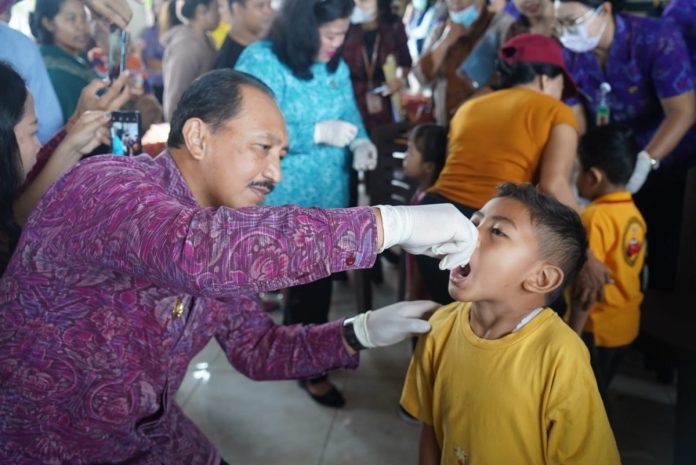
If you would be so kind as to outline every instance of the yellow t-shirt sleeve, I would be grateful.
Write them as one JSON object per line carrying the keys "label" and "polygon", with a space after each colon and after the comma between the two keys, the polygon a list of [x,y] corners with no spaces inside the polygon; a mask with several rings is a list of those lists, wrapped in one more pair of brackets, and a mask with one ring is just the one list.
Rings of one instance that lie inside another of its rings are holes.
{"label": "yellow t-shirt sleeve", "polygon": [[420,337],[415,351],[412,357],[406,377],[401,398],[401,406],[412,415],[428,425],[433,425],[433,395],[434,375],[432,363],[432,348],[429,333]]}
{"label": "yellow t-shirt sleeve", "polygon": [[607,252],[611,249],[613,243],[616,239],[616,233],[610,219],[598,209],[589,208],[582,212],[581,218],[587,234],[590,249],[598,260],[604,263],[606,259]]}
{"label": "yellow t-shirt sleeve", "polygon": [[546,449],[548,457],[547,463],[560,465],[587,464],[620,465],[620,458],[614,437],[589,362],[589,354],[581,341],[577,339],[577,350],[567,350],[563,360],[557,367],[552,379],[551,390],[545,414],[550,425],[548,432]]}

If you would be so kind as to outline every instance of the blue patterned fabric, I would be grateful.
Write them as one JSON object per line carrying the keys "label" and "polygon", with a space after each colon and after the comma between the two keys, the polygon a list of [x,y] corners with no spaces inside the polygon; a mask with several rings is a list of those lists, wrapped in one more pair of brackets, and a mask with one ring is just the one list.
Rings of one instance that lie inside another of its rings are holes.
{"label": "blue patterned fabric", "polygon": [[[626,124],[635,131],[639,144],[643,147],[650,141],[665,115],[659,100],[683,94],[694,89],[693,74],[687,48],[678,30],[669,22],[656,18],[617,14],[615,18],[616,28],[604,71],[594,52],[577,53],[564,49],[566,65],[581,91],[579,100],[585,108],[589,123],[594,124],[600,97],[600,84],[608,82],[612,89],[608,96],[608,102],[611,112],[611,121]],[[693,151],[693,144],[696,139],[696,128],[692,127],[680,144],[672,153],[681,157]],[[572,105],[579,102],[574,100],[566,102]]]}
{"label": "blue patterned fabric", "polygon": [[306,81],[298,79],[287,66],[281,63],[273,52],[269,41],[260,41],[246,48],[239,58],[235,68],[253,75],[268,85],[273,91],[286,121],[289,138],[289,153],[282,162],[283,180],[265,200],[268,205],[296,204],[306,207],[337,208],[346,207],[348,203],[348,170],[349,150],[322,144],[314,144],[314,128],[316,123],[329,120],[342,120],[355,124],[359,129],[357,138],[367,138],[354,98],[348,67],[342,60],[336,72],[329,73],[325,64],[316,63],[312,67],[313,79]]}
{"label": "blue patterned fabric", "polygon": [[696,75],[696,1],[692,0],[671,0],[665,8],[663,14],[663,18],[672,21],[680,31],[683,37],[690,54],[692,70]]}

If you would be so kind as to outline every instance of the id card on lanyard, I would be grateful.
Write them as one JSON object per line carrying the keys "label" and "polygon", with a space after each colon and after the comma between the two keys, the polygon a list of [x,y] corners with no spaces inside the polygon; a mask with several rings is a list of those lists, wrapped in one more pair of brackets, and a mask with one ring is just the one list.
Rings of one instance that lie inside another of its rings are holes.
{"label": "id card on lanyard", "polygon": [[366,107],[369,114],[380,114],[383,110],[383,99],[381,95],[373,92],[373,81],[378,59],[380,40],[380,35],[378,34],[375,40],[371,56],[368,60],[366,49],[364,45],[361,47],[362,56],[368,80],[368,89],[365,96],[366,102]]}
{"label": "id card on lanyard", "polygon": [[611,92],[611,85],[607,82],[603,82],[600,86],[599,92],[600,94],[600,98],[596,113],[596,126],[601,126],[610,124],[610,110],[607,99],[608,94]]}

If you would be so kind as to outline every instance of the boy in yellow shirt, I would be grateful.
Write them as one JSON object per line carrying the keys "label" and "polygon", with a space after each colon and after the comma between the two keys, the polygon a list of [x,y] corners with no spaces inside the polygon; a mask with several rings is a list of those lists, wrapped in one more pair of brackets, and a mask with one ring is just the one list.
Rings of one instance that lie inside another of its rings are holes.
{"label": "boy in yellow shirt", "polygon": [[586,253],[586,236],[579,217],[575,212],[529,185],[503,184],[497,195],[471,217],[479,230],[479,245],[468,265],[452,269],[448,290],[456,302],[437,310],[430,320],[432,331],[420,339],[409,368],[401,400],[402,406],[423,423],[420,444],[420,465],[558,465],[563,464],[612,465],[620,463],[616,446],[589,362],[587,349],[577,335],[546,305],[559,296],[563,288],[584,264]]}
{"label": "boy in yellow shirt", "polygon": [[572,304],[569,321],[571,325],[587,344],[600,392],[609,410],[607,391],[627,348],[638,337],[640,317],[640,306],[642,298],[640,274],[644,264],[645,254],[646,223],[633,202],[631,195],[626,189],[626,184],[634,169],[639,149],[630,129],[620,125],[608,125],[593,129],[582,138],[578,148],[580,167],[577,179],[577,187],[581,196],[592,201],[580,215],[588,235],[589,246],[594,255],[608,267],[614,283],[605,286],[605,301],[598,302],[588,311]]}

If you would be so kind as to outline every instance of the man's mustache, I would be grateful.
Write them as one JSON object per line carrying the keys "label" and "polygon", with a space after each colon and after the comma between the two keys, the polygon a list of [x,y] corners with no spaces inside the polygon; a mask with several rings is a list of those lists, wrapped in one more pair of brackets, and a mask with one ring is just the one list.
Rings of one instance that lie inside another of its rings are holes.
{"label": "man's mustache", "polygon": [[258,182],[254,182],[250,183],[249,187],[259,187],[267,189],[267,190],[269,194],[274,190],[275,186],[275,184],[269,181],[256,181]]}

